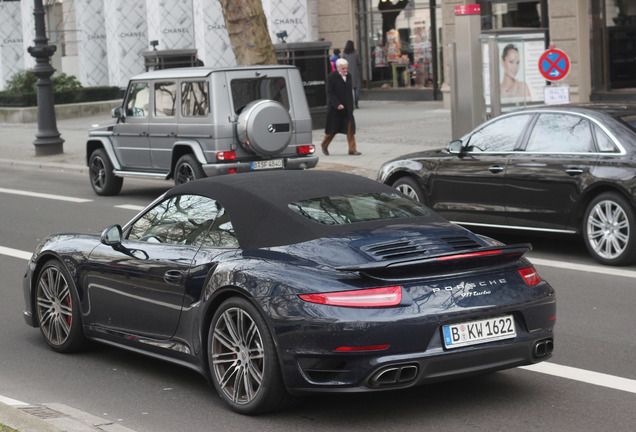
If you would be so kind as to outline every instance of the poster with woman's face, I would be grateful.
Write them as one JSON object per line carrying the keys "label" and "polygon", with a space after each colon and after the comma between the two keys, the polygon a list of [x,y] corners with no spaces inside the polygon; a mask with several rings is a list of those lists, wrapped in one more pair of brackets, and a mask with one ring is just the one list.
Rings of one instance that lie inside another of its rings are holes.
{"label": "poster with woman's face", "polygon": [[525,68],[523,48],[523,43],[500,42],[498,45],[500,54],[500,67],[499,71],[500,79],[500,94],[502,103],[523,102],[532,102],[530,90],[525,80]]}

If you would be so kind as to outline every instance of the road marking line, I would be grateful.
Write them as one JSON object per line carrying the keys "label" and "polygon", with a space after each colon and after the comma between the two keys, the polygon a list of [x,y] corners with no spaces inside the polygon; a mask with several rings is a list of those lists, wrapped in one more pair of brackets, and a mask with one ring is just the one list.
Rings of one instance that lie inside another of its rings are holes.
{"label": "road marking line", "polygon": [[636,380],[629,379],[567,366],[558,365],[553,363],[544,362],[533,365],[519,367],[522,369],[541,373],[591,384],[628,392],[636,393]]}
{"label": "road marking line", "polygon": [[0,246],[0,255],[5,255],[23,259],[28,260],[30,259],[33,254],[30,252],[23,251],[15,249]]}
{"label": "road marking line", "polygon": [[0,193],[4,193],[9,194],[26,196],[57,200],[78,203],[93,202],[89,199],[84,199],[64,196],[58,195],[41,193],[11,189],[0,188]]}
{"label": "road marking line", "polygon": [[145,208],[144,206],[132,205],[128,204],[130,205],[117,205],[113,207],[118,208],[119,208],[123,209],[139,211],[143,210]]}
{"label": "road marking line", "polygon": [[626,270],[614,267],[610,267],[571,263],[567,262],[528,257],[529,260],[534,264],[579,271],[585,272],[602,274],[616,276],[620,276],[632,278],[636,278],[636,271],[632,270]]}
{"label": "road marking line", "polygon": [[23,406],[30,406],[29,404],[13,399],[6,397],[0,395],[0,403],[2,403],[6,405],[14,407]]}

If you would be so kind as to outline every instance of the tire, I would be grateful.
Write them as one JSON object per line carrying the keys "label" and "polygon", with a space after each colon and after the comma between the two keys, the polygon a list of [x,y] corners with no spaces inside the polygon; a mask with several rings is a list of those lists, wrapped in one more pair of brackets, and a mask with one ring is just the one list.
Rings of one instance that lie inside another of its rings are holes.
{"label": "tire", "polygon": [[393,183],[392,186],[402,193],[410,198],[425,204],[425,200],[423,191],[419,184],[412,177],[406,176],[400,178]]}
{"label": "tire", "polygon": [[599,262],[609,265],[625,265],[634,262],[636,255],[636,216],[632,207],[626,199],[616,193],[608,192],[595,197],[590,203],[585,213],[582,230],[585,243],[591,255]]}
{"label": "tire", "polygon": [[63,353],[69,353],[77,351],[83,347],[85,340],[82,327],[79,304],[76,289],[69,273],[58,260],[51,260],[45,264],[38,274],[37,281],[35,305],[39,327],[47,343],[53,350]]}
{"label": "tire", "polygon": [[241,297],[227,299],[215,313],[212,320],[208,337],[208,352],[209,368],[213,383],[220,396],[235,412],[253,415],[278,410],[287,405],[292,399],[283,384],[278,357],[271,335],[263,318],[254,305]]}
{"label": "tire", "polygon": [[180,157],[175,166],[174,177],[175,186],[191,181],[206,177],[206,176],[201,166],[192,155],[188,154]]}
{"label": "tire", "polygon": [[100,148],[93,151],[89,160],[89,174],[92,188],[97,195],[104,196],[108,196],[117,195],[121,190],[123,183],[123,178],[115,176],[113,172],[114,168],[110,160],[104,150]]}

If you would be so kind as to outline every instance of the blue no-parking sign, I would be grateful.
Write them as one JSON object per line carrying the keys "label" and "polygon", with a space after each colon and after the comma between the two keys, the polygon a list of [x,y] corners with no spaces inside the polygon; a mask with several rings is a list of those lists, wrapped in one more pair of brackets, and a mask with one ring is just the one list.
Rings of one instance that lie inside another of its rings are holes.
{"label": "blue no-parking sign", "polygon": [[541,56],[538,64],[540,73],[546,80],[555,81],[561,80],[568,74],[570,67],[570,61],[567,55],[563,51],[553,48],[545,51]]}

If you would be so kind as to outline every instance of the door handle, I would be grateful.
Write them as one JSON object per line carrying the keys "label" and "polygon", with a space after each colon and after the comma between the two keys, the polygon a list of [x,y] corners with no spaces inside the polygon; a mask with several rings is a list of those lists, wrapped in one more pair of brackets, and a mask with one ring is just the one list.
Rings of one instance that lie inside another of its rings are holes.
{"label": "door handle", "polygon": [[166,272],[165,271],[163,279],[167,283],[173,285],[178,285],[183,281],[184,277],[185,276],[183,271],[177,270],[170,270]]}
{"label": "door handle", "polygon": [[566,173],[571,176],[574,176],[579,175],[583,173],[583,170],[579,168],[568,168],[567,170],[566,168]]}
{"label": "door handle", "polygon": [[496,174],[500,173],[500,172],[504,171],[504,168],[500,166],[496,165],[493,165],[488,169],[491,173]]}

